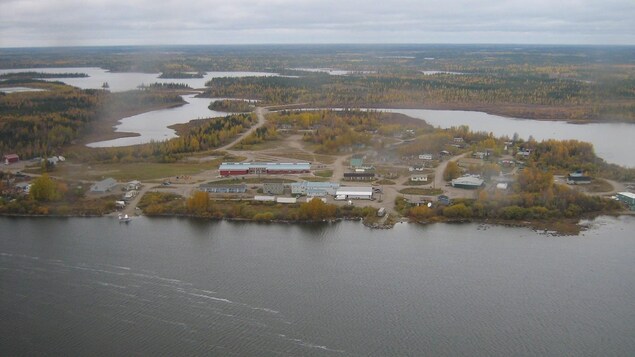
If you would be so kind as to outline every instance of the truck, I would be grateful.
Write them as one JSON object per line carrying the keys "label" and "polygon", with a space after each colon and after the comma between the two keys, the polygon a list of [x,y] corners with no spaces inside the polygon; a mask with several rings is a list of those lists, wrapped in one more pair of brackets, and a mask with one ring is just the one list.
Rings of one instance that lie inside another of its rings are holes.
{"label": "truck", "polygon": [[377,216],[379,217],[383,217],[385,215],[386,211],[384,207],[380,207],[377,212]]}

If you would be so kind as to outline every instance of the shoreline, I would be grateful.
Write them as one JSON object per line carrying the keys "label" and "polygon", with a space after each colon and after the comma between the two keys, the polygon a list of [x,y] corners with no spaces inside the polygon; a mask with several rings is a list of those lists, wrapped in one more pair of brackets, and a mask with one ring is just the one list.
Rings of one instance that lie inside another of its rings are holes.
{"label": "shoreline", "polygon": [[[367,223],[363,217],[342,217],[317,221],[301,220],[256,220],[249,218],[210,217],[188,214],[171,214],[135,215],[130,218],[146,217],[151,218],[184,218],[215,221],[219,221],[292,225],[293,224],[332,224],[344,221],[360,221],[366,227],[370,229],[391,229],[399,223],[416,224],[424,226],[435,224],[475,224],[487,226],[496,226],[526,228],[558,236],[575,236],[589,228],[582,223],[586,220],[591,220],[601,217],[614,217],[635,216],[635,212],[629,211],[622,211],[618,212],[607,212],[584,215],[578,218],[569,218],[556,221],[537,221],[527,220],[519,221],[499,219],[447,219],[418,221],[402,217],[388,225]],[[109,217],[116,218],[116,211],[99,215],[90,215],[70,214],[66,215],[52,214],[0,214],[1,217],[21,218],[105,218]]]}

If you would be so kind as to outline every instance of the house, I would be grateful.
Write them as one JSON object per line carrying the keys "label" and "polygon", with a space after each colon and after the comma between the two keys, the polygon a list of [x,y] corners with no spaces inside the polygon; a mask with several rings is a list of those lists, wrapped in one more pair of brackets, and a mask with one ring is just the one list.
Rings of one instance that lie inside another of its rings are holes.
{"label": "house", "polygon": [[264,183],[263,186],[263,192],[268,194],[279,195],[283,194],[284,192],[284,184],[282,183]]}
{"label": "house", "polygon": [[464,142],[464,139],[461,137],[454,137],[453,140],[454,143],[460,144]]}
{"label": "house", "polygon": [[428,175],[422,174],[424,175],[413,175],[410,177],[410,181],[415,182],[427,182],[428,180]]}
{"label": "house", "polygon": [[373,196],[373,188],[369,186],[367,187],[340,187],[336,192],[336,198],[338,197],[342,199],[362,199],[371,200]]}
{"label": "house", "polygon": [[481,159],[481,160],[488,156],[488,153],[484,152],[473,152],[472,157],[474,158]]}
{"label": "house", "polygon": [[567,175],[567,179],[566,180],[567,184],[590,184],[592,180],[590,176],[585,176],[582,170],[578,170],[576,171],[571,173]]}
{"label": "house", "polygon": [[500,182],[496,184],[496,189],[501,190],[507,190],[509,185],[508,184],[507,182]]}
{"label": "house", "polygon": [[361,173],[357,172],[352,172],[348,173],[344,173],[344,180],[355,181],[370,181],[374,179],[375,177],[375,173],[369,172],[365,172]]}
{"label": "house", "polygon": [[245,193],[247,189],[246,184],[226,184],[222,185],[208,184],[199,185],[199,190],[204,192],[215,193]]}
{"label": "house", "polygon": [[14,163],[17,163],[19,160],[19,156],[16,154],[6,154],[4,155],[3,156],[3,160],[6,166],[7,165]]}
{"label": "house", "polygon": [[433,155],[428,153],[423,153],[425,154],[421,154],[418,156],[420,160],[433,160]]}
{"label": "house", "polygon": [[97,193],[103,193],[112,191],[117,185],[117,181],[112,178],[108,178],[103,180],[96,183],[90,187],[90,192]]}
{"label": "house", "polygon": [[361,168],[363,165],[363,157],[359,156],[352,156],[350,160],[350,167],[354,169],[357,168]]}
{"label": "house", "polygon": [[137,180],[133,180],[133,181],[128,182],[125,187],[125,190],[129,191],[132,190],[139,190],[141,187],[141,182]]}

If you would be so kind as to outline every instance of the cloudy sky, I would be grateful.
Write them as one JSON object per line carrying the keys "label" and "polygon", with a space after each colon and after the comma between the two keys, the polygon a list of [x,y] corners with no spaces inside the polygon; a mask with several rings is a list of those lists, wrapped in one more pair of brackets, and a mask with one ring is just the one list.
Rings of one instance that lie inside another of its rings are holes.
{"label": "cloudy sky", "polygon": [[635,0],[373,0],[81,0],[0,0],[0,47],[83,45],[220,44],[297,43],[533,43],[556,44],[635,44]]}

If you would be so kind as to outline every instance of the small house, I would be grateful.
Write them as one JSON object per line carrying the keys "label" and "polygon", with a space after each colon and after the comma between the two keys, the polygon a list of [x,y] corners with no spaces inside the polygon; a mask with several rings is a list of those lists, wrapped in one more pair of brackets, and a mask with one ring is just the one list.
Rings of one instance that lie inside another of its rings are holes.
{"label": "small house", "polygon": [[420,160],[433,160],[433,155],[429,153],[423,153],[425,154],[421,154],[418,156]]}
{"label": "small house", "polygon": [[424,175],[413,175],[410,177],[410,181],[415,182],[427,182],[428,180],[428,175],[422,174]]}
{"label": "small house", "polygon": [[14,163],[17,163],[19,160],[19,156],[16,154],[6,154],[4,155],[3,156],[3,160],[6,166],[7,165]]}

